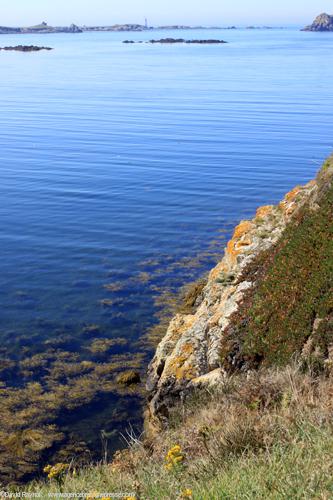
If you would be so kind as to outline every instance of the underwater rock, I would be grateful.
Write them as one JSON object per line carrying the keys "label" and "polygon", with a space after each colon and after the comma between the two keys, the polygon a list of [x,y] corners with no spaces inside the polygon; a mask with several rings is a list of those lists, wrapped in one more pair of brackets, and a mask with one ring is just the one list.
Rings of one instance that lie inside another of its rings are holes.
{"label": "underwater rock", "polygon": [[0,47],[0,52],[1,50],[6,51],[10,51],[29,52],[35,52],[43,50],[50,51],[54,49],[50,47],[39,46],[35,46],[31,45],[32,46],[17,45],[19,46],[14,46]]}

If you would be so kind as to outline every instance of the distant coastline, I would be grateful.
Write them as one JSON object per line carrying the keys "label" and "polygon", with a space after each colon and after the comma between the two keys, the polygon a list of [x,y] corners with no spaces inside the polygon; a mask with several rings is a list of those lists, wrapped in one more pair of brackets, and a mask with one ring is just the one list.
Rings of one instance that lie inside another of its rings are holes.
{"label": "distant coastline", "polygon": [[49,26],[46,22],[41,23],[41,24],[29,27],[8,27],[0,26],[0,34],[37,34],[60,33],[82,33],[82,29],[72,23],[69,27],[53,27]]}
{"label": "distant coastline", "polygon": [[0,34],[41,34],[64,33],[102,32],[138,32],[158,30],[195,30],[200,29],[205,30],[209,30],[213,29],[218,30],[226,30],[247,29],[251,30],[260,29],[282,29],[282,27],[260,26],[248,26],[244,28],[233,26],[228,26],[224,27],[218,26],[200,26],[176,25],[152,26],[137,24],[116,24],[108,26],[80,26],[73,24],[67,27],[56,27],[50,26],[45,22],[29,27],[12,27],[0,26]]}

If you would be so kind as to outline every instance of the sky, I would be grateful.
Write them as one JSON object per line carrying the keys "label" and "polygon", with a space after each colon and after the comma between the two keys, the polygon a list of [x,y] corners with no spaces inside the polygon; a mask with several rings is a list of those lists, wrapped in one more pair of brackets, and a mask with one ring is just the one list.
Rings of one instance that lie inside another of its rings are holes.
{"label": "sky", "polygon": [[5,26],[28,26],[45,21],[50,25],[68,25],[72,23],[80,25],[108,25],[118,23],[143,23],[146,16],[150,25],[172,24],[230,25],[265,25],[280,26],[310,24],[315,16],[323,12],[333,13],[333,4],[331,0],[165,0],[22,0],[2,1],[0,25]]}

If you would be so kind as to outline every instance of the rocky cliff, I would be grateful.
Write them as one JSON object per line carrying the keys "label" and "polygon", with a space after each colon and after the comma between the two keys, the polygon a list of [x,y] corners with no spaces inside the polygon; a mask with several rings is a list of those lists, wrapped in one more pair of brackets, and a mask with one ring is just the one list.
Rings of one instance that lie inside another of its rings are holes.
{"label": "rocky cliff", "polygon": [[231,373],[250,370],[262,365],[287,363],[295,353],[311,356],[323,363],[328,362],[333,351],[333,317],[332,289],[333,275],[333,156],[324,165],[316,179],[303,186],[294,187],[277,206],[264,206],[258,209],[253,219],[242,221],[236,228],[232,238],[227,245],[224,258],[210,273],[207,283],[203,289],[199,287],[194,309],[190,314],[178,314],[173,318],[165,335],[158,347],[149,368],[147,387],[150,395],[147,416],[148,429],[156,431],[167,421],[170,407],[193,391],[196,386],[217,384]]}
{"label": "rocky cliff", "polygon": [[303,31],[317,31],[321,32],[326,31],[333,31],[333,15],[329,15],[325,13],[318,15],[317,17],[312,24],[304,28]]}

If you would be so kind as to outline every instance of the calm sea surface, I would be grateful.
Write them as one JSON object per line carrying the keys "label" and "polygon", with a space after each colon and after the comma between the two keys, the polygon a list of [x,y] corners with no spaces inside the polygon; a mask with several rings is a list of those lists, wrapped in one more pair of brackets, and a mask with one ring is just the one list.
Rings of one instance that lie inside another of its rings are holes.
{"label": "calm sea surface", "polygon": [[[276,203],[287,190],[312,178],[333,145],[333,34],[305,33],[287,30],[259,30],[128,33],[102,33],[0,36],[0,45],[35,44],[53,46],[55,51],[34,53],[0,52],[0,237],[1,253],[0,292],[0,359],[18,362],[54,347],[63,338],[62,351],[78,353],[78,359],[105,362],[89,350],[90,343],[97,339],[125,338],[129,342],[123,353],[140,351],[137,341],[152,324],[159,294],[201,274],[213,265],[214,259],[207,250],[240,219],[252,216],[258,205]],[[112,433],[113,419],[105,423],[104,408],[120,408],[119,428],[126,428],[127,417],[138,421],[139,410],[134,403],[130,413],[120,395],[74,418],[76,423],[88,422],[94,411],[92,437],[105,427]],[[124,39],[145,40],[164,36],[226,39],[229,44],[220,46],[121,44]],[[0,379],[13,386],[28,383],[30,374],[16,378],[7,371]],[[190,277],[187,264],[193,259],[197,266]],[[96,325],[92,339],[83,334],[92,325]],[[221,239],[213,248],[222,253],[224,243]],[[143,349],[146,363],[151,355],[150,349]]]}

